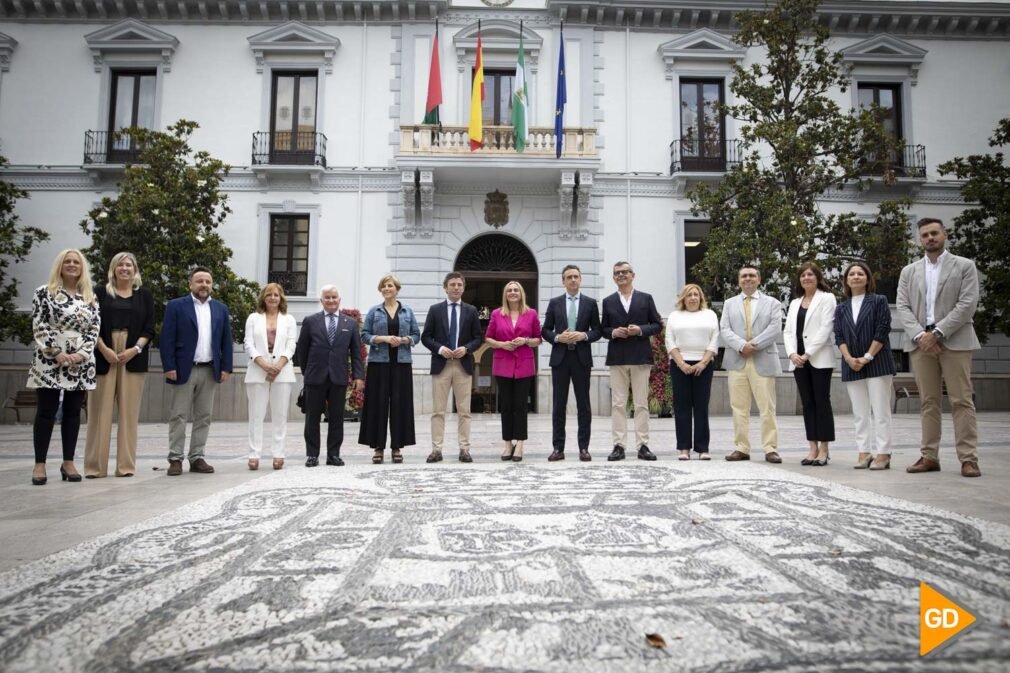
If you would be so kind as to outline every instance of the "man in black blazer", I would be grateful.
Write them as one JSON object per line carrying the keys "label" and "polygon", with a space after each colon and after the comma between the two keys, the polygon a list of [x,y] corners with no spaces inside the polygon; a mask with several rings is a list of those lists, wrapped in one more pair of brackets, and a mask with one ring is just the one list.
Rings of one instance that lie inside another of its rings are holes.
{"label": "man in black blazer", "polygon": [[553,345],[550,360],[553,393],[552,416],[552,439],[553,451],[547,460],[552,462],[564,459],[566,411],[570,381],[574,386],[577,409],[579,457],[581,461],[590,461],[589,445],[592,415],[589,391],[593,362],[590,344],[602,337],[598,301],[581,293],[581,273],[578,266],[569,263],[561,272],[566,293],[550,300],[543,322],[542,337]]}
{"label": "man in black blazer", "polygon": [[459,461],[468,463],[473,461],[470,455],[471,394],[474,365],[473,353],[484,340],[476,308],[461,301],[466,279],[458,272],[449,272],[442,283],[447,299],[430,306],[421,335],[421,342],[431,351],[431,367],[434,409],[431,420],[432,450],[425,462],[432,463],[441,461],[444,439],[445,417],[450,389],[454,395],[458,416]]}
{"label": "man in black blazer", "polygon": [[626,409],[629,385],[633,395],[636,439],[639,460],[657,460],[648,447],[649,420],[648,397],[650,373],[653,361],[651,338],[662,330],[662,321],[651,295],[633,289],[635,274],[629,262],[621,261],[613,266],[613,275],[618,291],[602,300],[602,335],[609,340],[606,363],[610,368],[610,382],[612,402],[612,424],[614,448],[607,461],[624,460],[627,443],[627,413]]}
{"label": "man in black blazer", "polygon": [[348,381],[348,359],[351,363],[355,390],[361,390],[364,382],[364,369],[361,351],[361,339],[356,321],[339,313],[340,297],[338,289],[332,285],[325,285],[319,293],[323,311],[304,318],[296,347],[295,359],[302,371],[304,379],[306,416],[304,434],[307,456],[306,467],[317,467],[320,450],[320,421],[323,411],[328,405],[327,465],[343,466],[344,462],[339,455],[343,437],[343,421]]}

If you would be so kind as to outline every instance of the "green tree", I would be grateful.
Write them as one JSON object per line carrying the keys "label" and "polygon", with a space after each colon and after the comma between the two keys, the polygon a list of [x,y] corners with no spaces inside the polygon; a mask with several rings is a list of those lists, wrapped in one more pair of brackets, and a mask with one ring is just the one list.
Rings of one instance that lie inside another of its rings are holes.
{"label": "green tree", "polygon": [[[857,240],[854,229],[874,228],[878,222],[866,223],[852,213],[824,214],[816,201],[826,192],[852,186],[865,189],[867,173],[879,173],[886,182],[894,180],[890,158],[896,156],[900,144],[879,124],[879,110],[843,111],[830,95],[848,90],[849,78],[842,65],[841,54],[828,49],[829,31],[815,21],[819,0],[780,0],[766,11],[743,11],[736,15],[740,28],[734,40],[743,46],[761,48],[766,59],[746,67],[736,65],[730,88],[737,102],[719,107],[721,112],[740,121],[741,158],[716,186],[698,185],[689,192],[694,214],[707,216],[712,224],[706,255],[696,271],[712,293],[735,293],[737,270],[744,263],[758,263],[766,293],[781,297],[787,295],[796,267],[805,260],[817,260],[829,276],[837,275],[844,260],[876,257],[890,266],[875,270],[886,276],[898,274],[894,260],[869,246],[875,241],[893,238],[891,230]],[[898,204],[885,202],[876,221],[891,226]],[[907,220],[900,227],[907,239]]]}
{"label": "green tree", "polygon": [[257,284],[237,276],[227,265],[233,254],[217,230],[231,212],[220,186],[230,167],[203,151],[193,152],[188,141],[199,124],[181,119],[164,132],[135,128],[123,131],[141,151],[138,164],[127,166],[118,196],[104,199],[80,224],[82,230],[92,238],[92,244],[84,251],[93,269],[96,283],[105,285],[108,262],[114,254],[127,249],[137,256],[145,285],[154,295],[157,331],[159,335],[166,301],[188,293],[188,276],[191,268],[201,265],[211,269],[215,282],[214,296],[230,309],[234,339],[242,342],[246,317],[254,310],[259,288]]}
{"label": "green tree", "polygon": [[[999,332],[1010,337],[1010,266],[1007,262],[1010,256],[1010,170],[1002,151],[992,154],[971,155],[964,158],[955,158],[938,166],[941,174],[950,174],[965,181],[960,190],[965,201],[976,206],[965,210],[956,218],[950,231],[951,247],[954,253],[974,259],[981,276],[981,297],[974,324],[982,337]],[[990,147],[1001,148],[1010,143],[1010,118],[1003,118],[999,123],[989,141]]]}
{"label": "green tree", "polygon": [[[28,193],[5,181],[0,180],[0,340],[16,339],[27,345],[32,339],[30,315],[24,312],[17,312],[18,280],[11,274],[12,266],[22,262],[27,258],[35,244],[49,239],[49,235],[38,227],[20,225],[15,209],[17,200],[30,198]],[[9,163],[0,155],[0,171]]]}

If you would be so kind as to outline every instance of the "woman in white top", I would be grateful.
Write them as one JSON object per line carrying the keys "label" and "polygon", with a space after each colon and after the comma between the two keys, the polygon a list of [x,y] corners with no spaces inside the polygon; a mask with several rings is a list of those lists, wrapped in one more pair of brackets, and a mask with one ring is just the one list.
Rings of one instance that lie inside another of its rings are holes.
{"label": "woman in white top", "polygon": [[692,446],[701,460],[709,460],[709,444],[710,436],[708,410],[714,371],[713,360],[718,351],[719,324],[717,315],[707,307],[707,302],[702,288],[695,284],[688,284],[681,291],[674,310],[667,319],[665,330],[665,344],[672,363],[670,367],[674,401],[674,412],[679,460],[689,460]]}
{"label": "woman in white top", "polygon": [[829,443],[835,441],[834,420],[830,397],[831,379],[836,360],[833,347],[834,321],[836,298],[830,291],[819,267],[813,261],[800,265],[793,287],[794,298],[790,304],[783,333],[786,351],[789,358],[789,370],[793,372],[801,400],[806,435],[809,445],[809,455],[801,461],[801,465],[826,466],[829,459]]}
{"label": "woman in white top", "polygon": [[245,329],[244,348],[250,359],[245,379],[248,402],[249,430],[249,453],[248,468],[257,471],[263,442],[263,428],[268,404],[270,409],[273,432],[272,456],[274,469],[283,469],[288,410],[292,389],[296,380],[292,362],[297,340],[296,320],[286,312],[287,304],[283,289],[278,283],[268,283],[261,291],[257,305],[257,312],[247,318]]}

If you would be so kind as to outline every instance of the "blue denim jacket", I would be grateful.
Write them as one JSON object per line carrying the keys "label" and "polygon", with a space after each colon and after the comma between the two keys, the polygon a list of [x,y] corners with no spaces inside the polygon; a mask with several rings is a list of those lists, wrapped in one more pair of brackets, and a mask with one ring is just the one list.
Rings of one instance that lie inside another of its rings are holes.
{"label": "blue denim jacket", "polygon": [[[385,343],[374,343],[375,336],[386,336],[388,329],[387,323],[388,317],[382,303],[370,309],[364,319],[362,329],[362,341],[369,345],[368,362],[385,363],[390,361],[389,345]],[[420,330],[413,311],[401,303],[398,311],[399,325],[399,337],[409,337],[415,346],[420,340]],[[411,349],[402,346],[397,349],[397,363],[412,363]]]}

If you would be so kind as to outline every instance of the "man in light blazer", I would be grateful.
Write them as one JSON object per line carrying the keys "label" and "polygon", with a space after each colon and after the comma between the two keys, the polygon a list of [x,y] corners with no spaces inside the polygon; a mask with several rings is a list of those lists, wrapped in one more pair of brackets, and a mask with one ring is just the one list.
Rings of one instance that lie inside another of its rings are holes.
{"label": "man in light blazer", "polygon": [[343,423],[348,381],[348,364],[350,360],[354,389],[361,390],[364,383],[364,367],[361,352],[361,339],[356,321],[339,313],[340,297],[338,287],[326,285],[320,289],[320,300],[323,310],[304,318],[295,351],[295,359],[303,373],[305,394],[305,422],[304,433],[307,457],[305,467],[317,467],[320,450],[320,421],[324,409],[328,409],[327,454],[326,465],[343,466],[344,462],[340,455],[343,437]]}
{"label": "man in light blazer", "polygon": [[624,460],[627,447],[627,399],[629,385],[632,391],[637,451],[639,460],[655,461],[657,456],[649,449],[649,418],[648,401],[649,381],[653,358],[650,338],[662,331],[662,319],[657,310],[652,296],[633,289],[634,273],[631,264],[622,260],[613,266],[613,275],[618,291],[603,299],[601,325],[603,336],[609,340],[606,363],[610,369],[610,381],[612,404],[612,431],[614,448],[607,461]]}
{"label": "man in light blazer", "polygon": [[725,302],[720,322],[720,333],[725,346],[723,366],[728,372],[730,403],[733,414],[735,450],[725,457],[729,461],[750,460],[749,423],[752,397],[756,402],[761,416],[761,439],[766,462],[782,463],[777,450],[776,395],[776,377],[781,371],[777,342],[782,333],[783,309],[779,301],[760,292],[760,272],[755,266],[745,265],[738,271],[738,284],[742,292]]}
{"label": "man in light blazer", "polygon": [[458,418],[459,461],[468,463],[473,461],[470,453],[471,397],[474,362],[473,353],[484,340],[477,311],[474,306],[461,302],[466,280],[460,272],[449,272],[442,283],[447,299],[431,306],[428,311],[420,340],[431,352],[431,368],[434,410],[431,419],[432,450],[425,462],[432,463],[441,461],[444,441],[445,416],[450,389],[456,402]]}
{"label": "man in light blazer", "polygon": [[939,445],[941,437],[942,382],[946,382],[947,394],[952,406],[956,449],[963,477],[979,477],[976,412],[971,391],[972,352],[981,347],[973,326],[973,318],[979,298],[979,280],[974,261],[945,251],[947,234],[941,220],[927,217],[917,223],[920,243],[926,252],[924,258],[905,266],[901,272],[896,300],[898,317],[906,336],[905,349],[909,354],[921,401],[921,458],[906,470],[912,473],[939,471]]}
{"label": "man in light blazer", "polygon": [[211,271],[204,267],[195,267],[190,274],[190,294],[167,302],[160,338],[162,362],[166,383],[170,385],[170,398],[168,476],[181,476],[187,419],[192,414],[192,431],[188,456],[191,472],[210,474],[215,469],[204,460],[204,453],[210,427],[217,384],[225,382],[233,369],[233,347],[229,313],[225,305],[211,298],[213,283]]}
{"label": "man in light blazer", "polygon": [[590,382],[593,360],[590,344],[600,339],[602,335],[598,304],[596,300],[580,292],[582,279],[579,267],[570,263],[562,270],[562,278],[566,293],[549,300],[542,329],[542,337],[553,345],[550,358],[553,394],[552,409],[552,439],[553,451],[547,459],[552,462],[564,459],[566,436],[565,426],[569,384],[574,386],[577,410],[579,457],[581,461],[591,461],[589,448],[592,414],[590,399]]}

